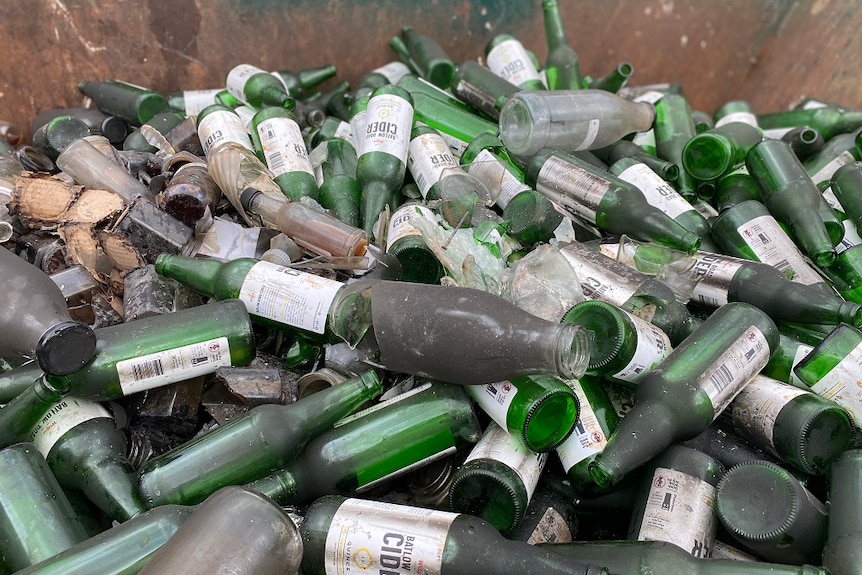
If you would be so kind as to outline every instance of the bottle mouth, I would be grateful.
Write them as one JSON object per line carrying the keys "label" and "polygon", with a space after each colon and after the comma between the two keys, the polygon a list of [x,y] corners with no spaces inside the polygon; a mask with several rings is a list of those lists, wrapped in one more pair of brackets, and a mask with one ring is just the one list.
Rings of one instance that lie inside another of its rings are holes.
{"label": "bottle mouth", "polygon": [[684,147],[682,157],[684,169],[692,176],[699,180],[714,180],[724,174],[732,167],[733,153],[733,146],[727,137],[721,134],[713,133],[702,133],[689,141]]}
{"label": "bottle mouth", "polygon": [[616,360],[623,346],[623,341],[626,330],[626,325],[620,314],[614,313],[611,304],[597,300],[587,300],[574,306],[566,313],[561,321],[566,324],[573,324],[581,327],[586,330],[589,341],[589,357],[587,371],[596,372]]}
{"label": "bottle mouth", "polygon": [[589,364],[591,344],[589,332],[581,326],[570,324],[564,324],[558,341],[557,366],[560,376],[566,379],[578,379],[585,374]]}

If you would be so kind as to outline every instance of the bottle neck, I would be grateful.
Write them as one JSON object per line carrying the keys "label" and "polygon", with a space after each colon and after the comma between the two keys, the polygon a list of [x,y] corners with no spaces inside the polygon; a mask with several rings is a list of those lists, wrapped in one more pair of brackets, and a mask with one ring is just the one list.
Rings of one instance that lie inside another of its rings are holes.
{"label": "bottle neck", "polygon": [[89,465],[81,465],[91,477],[82,483],[81,488],[85,495],[112,518],[122,523],[147,511],[138,492],[135,470],[124,456],[109,455]]}
{"label": "bottle neck", "polygon": [[559,11],[557,0],[543,0],[543,9],[546,39],[549,52],[561,46],[566,46],[568,43],[564,26]]}
{"label": "bottle neck", "polygon": [[579,325],[571,324],[561,324],[556,338],[554,354],[557,372],[562,379],[577,379],[584,375],[589,364],[591,344],[590,332]]}
{"label": "bottle neck", "polygon": [[194,290],[208,297],[215,297],[217,276],[223,264],[217,259],[187,258],[162,253],[157,259],[155,265],[157,273],[166,277],[177,280]]}
{"label": "bottle neck", "polygon": [[267,476],[250,483],[245,486],[254,490],[271,499],[281,505],[288,505],[297,500],[298,492],[298,485],[294,474],[285,469],[280,469]]}

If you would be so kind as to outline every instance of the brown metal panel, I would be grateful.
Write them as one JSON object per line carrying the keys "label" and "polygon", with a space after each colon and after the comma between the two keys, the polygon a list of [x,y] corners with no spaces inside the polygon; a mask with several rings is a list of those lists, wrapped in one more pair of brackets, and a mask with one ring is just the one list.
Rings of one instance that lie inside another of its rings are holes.
{"label": "brown metal panel", "polygon": [[[268,69],[298,69],[332,62],[338,66],[337,80],[355,81],[364,73],[395,58],[386,42],[406,24],[434,37],[456,62],[480,56],[485,44],[498,33],[513,33],[543,61],[546,52],[540,0],[180,0],[0,0],[0,37],[3,43],[0,64],[0,119],[14,121],[26,134],[30,119],[41,109],[79,105],[78,81],[117,78],[146,86],[165,94],[176,90],[219,87],[231,66],[244,61]],[[560,0],[571,44],[579,52],[584,72],[599,77],[625,59],[634,64],[633,84],[669,81],[680,83],[694,108],[710,112],[729,98],[748,98],[761,112],[783,107],[803,93],[842,101],[846,106],[862,107],[862,93],[855,89],[855,80],[862,68],[862,41],[857,33],[862,20],[857,0]]]}

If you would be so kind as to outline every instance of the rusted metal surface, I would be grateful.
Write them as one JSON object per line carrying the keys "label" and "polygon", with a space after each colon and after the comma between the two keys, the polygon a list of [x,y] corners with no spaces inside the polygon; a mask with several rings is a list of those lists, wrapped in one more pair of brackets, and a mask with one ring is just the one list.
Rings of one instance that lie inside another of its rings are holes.
{"label": "rusted metal surface", "polygon": [[[386,42],[406,24],[434,37],[456,62],[480,56],[485,44],[498,33],[513,33],[542,61],[546,53],[540,0],[377,0],[119,0],[104,2],[92,0],[0,0],[0,36],[3,40],[0,68],[0,120],[13,121],[27,135],[29,120],[40,110],[82,103],[76,88],[78,81],[118,78],[163,92],[223,86],[225,74],[235,63],[248,62],[269,70],[305,68],[331,62],[338,66],[337,80],[355,81],[365,72],[395,58]],[[854,0],[563,0],[559,1],[571,44],[579,53],[585,73],[601,77],[624,59],[635,64],[631,84],[671,81],[681,84],[693,107],[710,113],[729,98],[745,98],[760,112],[782,109],[801,95],[818,96],[862,108],[862,93],[854,87],[862,70],[861,3]]]}

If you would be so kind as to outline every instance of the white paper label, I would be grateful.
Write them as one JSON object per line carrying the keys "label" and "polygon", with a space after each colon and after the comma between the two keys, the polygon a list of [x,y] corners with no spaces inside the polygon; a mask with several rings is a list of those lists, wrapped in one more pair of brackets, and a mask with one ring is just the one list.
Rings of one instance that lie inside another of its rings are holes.
{"label": "white paper label", "polygon": [[777,456],[773,439],[775,422],[781,410],[794,398],[809,393],[804,390],[758,374],[747,384],[731,403],[730,407],[735,431],[741,436],[759,446],[768,446],[770,452]]}
{"label": "white paper label", "polygon": [[739,122],[747,124],[757,128],[759,127],[756,115],[750,112],[733,112],[724,116],[715,122],[714,127],[717,128],[729,123]]}
{"label": "white paper label", "polygon": [[581,218],[592,224],[596,224],[596,216],[600,203],[611,187],[611,183],[586,170],[555,156],[550,156],[540,168],[536,184],[536,190],[563,209],[567,215]]}
{"label": "white paper label", "polygon": [[384,152],[394,156],[406,164],[409,146],[409,140],[413,119],[413,106],[406,100],[395,95],[387,94],[382,94],[372,97],[369,101],[365,121],[364,137],[361,144],[360,156],[372,152]]}
{"label": "white paper label", "polygon": [[264,261],[260,261],[253,265],[243,282],[238,298],[244,302],[249,313],[261,317],[294,327],[320,334],[324,333],[329,309],[343,283]]}
{"label": "white paper label", "polygon": [[216,110],[206,115],[201,121],[198,127],[198,134],[206,157],[208,158],[212,150],[227,142],[232,142],[240,145],[253,152],[253,147],[247,131],[238,115],[232,111],[222,110]]}
{"label": "white paper label", "polygon": [[110,413],[101,405],[93,401],[67,396],[54,405],[48,412],[30,432],[27,441],[34,443],[41,454],[46,458],[56,442],[71,429],[86,421],[99,418],[106,418],[113,419]]}
{"label": "white paper label", "polygon": [[242,102],[247,102],[246,96],[244,92],[245,84],[251,76],[261,73],[266,73],[264,70],[248,64],[240,64],[231,69],[226,79],[226,89],[233,97]]}
{"label": "white paper label", "polygon": [[122,394],[127,395],[181,381],[214,372],[218,367],[231,365],[229,344],[225,336],[117,362],[116,366]]}
{"label": "white paper label", "polygon": [[349,123],[352,141],[351,142],[355,150],[358,151],[364,138],[366,131],[366,125],[367,109],[365,110],[360,110],[351,116]]}
{"label": "white paper label", "polygon": [[535,545],[542,543],[567,543],[573,540],[571,531],[565,519],[552,507],[548,507],[543,514],[527,541],[528,544]]}
{"label": "white paper label", "polygon": [[862,342],[855,347],[818,381],[810,387],[813,392],[837,403],[849,411],[856,426],[862,429]]}
{"label": "white paper label", "polygon": [[304,172],[314,176],[313,170],[308,157],[308,153],[298,124],[293,119],[282,117],[276,117],[264,121],[258,124],[257,130],[265,160],[272,173],[276,177],[289,172]]}
{"label": "white paper label", "polygon": [[648,90],[638,95],[631,100],[634,102],[646,102],[651,104],[655,104],[665,96],[665,93],[660,91],[654,90]]}
{"label": "white paper label", "polygon": [[639,163],[626,169],[618,175],[619,178],[637,187],[643,194],[649,204],[663,211],[673,218],[690,211],[695,211],[694,207],[663,179],[645,164]]}
{"label": "white paper label", "polygon": [[664,468],[657,468],[654,474],[647,499],[643,518],[637,537],[638,541],[664,541],[674,544],[696,557],[707,558],[710,554],[717,526],[716,515],[714,510],[716,489],[712,485],[696,477],[675,470]]}
{"label": "white paper label", "polygon": [[353,141],[353,137],[351,127],[349,123],[344,121],[341,121],[336,128],[333,137],[352,143]]}
{"label": "white paper label", "polygon": [[590,457],[601,452],[607,444],[607,437],[601,427],[593,409],[580,384],[571,386],[576,395],[580,406],[578,418],[573,432],[556,450],[564,469],[567,473],[575,466]]}
{"label": "white paper label", "polygon": [[862,238],[859,234],[856,225],[851,220],[847,219],[842,221],[845,231],[840,242],[835,247],[836,253],[840,254],[854,246],[862,244]]}
{"label": "white paper label", "polygon": [[790,280],[809,285],[823,281],[821,277],[807,264],[798,248],[771,215],[763,215],[752,219],[737,228],[739,234],[761,262],[771,265],[786,275],[791,274]]}
{"label": "white paper label", "polygon": [[639,132],[634,135],[632,142],[644,150],[648,150],[654,152],[656,148],[655,131],[651,129],[644,132]]}
{"label": "white paper label", "polygon": [[495,204],[503,210],[515,196],[524,191],[529,191],[531,188],[521,181],[505,167],[503,163],[490,151],[483,149],[476,156],[473,162],[465,166],[468,173],[476,177],[486,185],[491,193],[492,197],[496,197]]}
{"label": "white paper label", "polygon": [[369,500],[347,499],[334,514],[325,541],[324,570],[327,575],[371,574],[440,575],[442,571],[443,551],[451,524],[459,515],[455,513]]}
{"label": "white paper label", "polygon": [[500,381],[502,382],[491,383],[483,385],[473,385],[465,386],[466,391],[476,402],[485,413],[503,429],[507,429],[507,415],[511,404],[518,390],[514,385],[507,381]]}
{"label": "white paper label", "polygon": [[765,138],[781,140],[785,134],[786,134],[796,128],[793,127],[784,127],[782,128],[778,128],[764,129],[763,134]]}
{"label": "white paper label", "polygon": [[714,419],[721,413],[741,390],[767,363],[771,352],[766,338],[756,325],[751,325],[718,357],[716,361],[705,370],[698,378],[698,385],[707,393],[714,408]]}
{"label": "white paper label", "polygon": [[373,69],[371,73],[377,73],[382,75],[388,80],[390,84],[396,84],[406,75],[411,73],[410,68],[405,64],[399,61],[393,61],[383,66]]}
{"label": "white paper label", "polygon": [[635,327],[637,342],[635,352],[626,366],[611,377],[632,383],[638,383],[650,371],[665,359],[672,349],[669,338],[660,328],[625,311]]}
{"label": "white paper label", "polygon": [[486,63],[489,69],[496,74],[514,85],[519,86],[526,82],[537,80],[541,83],[541,78],[522,44],[513,38],[502,42],[496,46],[487,54]]}
{"label": "white paper label", "polygon": [[221,89],[211,89],[207,90],[186,90],[182,92],[184,105],[184,111],[187,116],[196,116],[205,108],[216,103],[215,96],[223,90]]}
{"label": "white paper label", "polygon": [[425,198],[430,188],[439,181],[442,173],[445,169],[459,167],[457,160],[453,157],[446,142],[437,133],[425,133],[417,136],[410,141],[407,162],[407,166],[417,185],[423,198]]}
{"label": "white paper label", "polygon": [[456,158],[460,158],[470,143],[462,140],[454,136],[440,131],[440,135],[447,144],[451,152]]}
{"label": "white paper label", "polygon": [[852,163],[856,161],[854,155],[849,151],[844,151],[829,162],[814,174],[811,177],[812,182],[816,185],[826,181],[829,181],[837,170],[843,166]]}
{"label": "white paper label", "polygon": [[528,502],[531,499],[547,459],[547,453],[536,453],[527,448],[519,438],[511,435],[497,424],[491,424],[474,447],[466,459],[465,463],[479,459],[491,459],[504,464],[515,472],[525,487]]}
{"label": "white paper label", "polygon": [[402,238],[410,236],[421,236],[421,232],[411,223],[420,218],[424,218],[432,222],[436,221],[434,213],[426,207],[418,204],[407,204],[399,207],[392,215],[389,221],[387,236],[386,250],[389,251],[394,243]]}
{"label": "white paper label", "polygon": [[719,307],[728,303],[728,292],[732,281],[738,271],[743,267],[744,263],[729,257],[705,252],[696,252],[695,257],[695,263],[694,272],[698,280],[692,292],[691,299],[696,302],[712,307]]}

